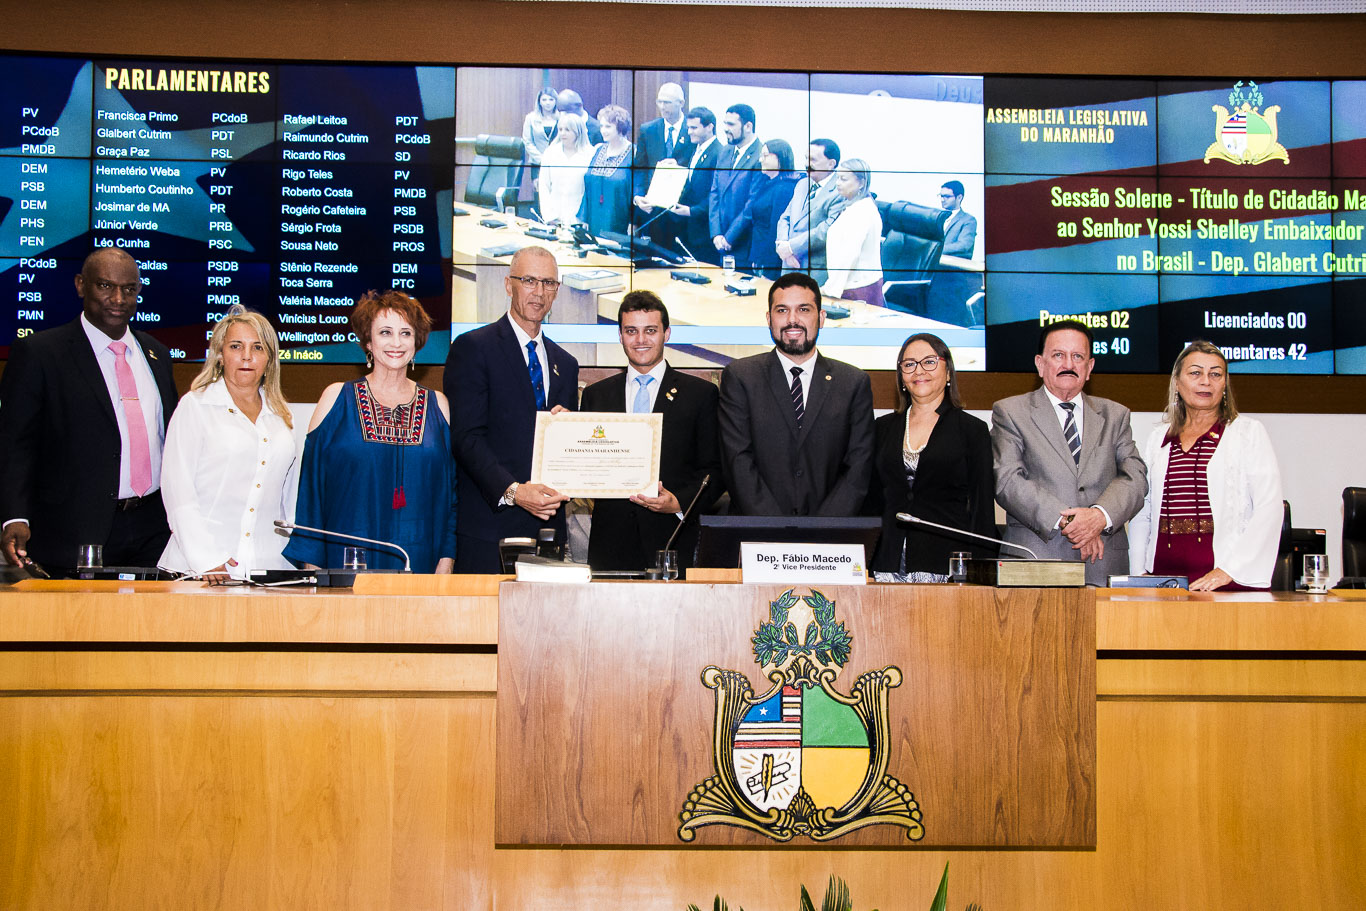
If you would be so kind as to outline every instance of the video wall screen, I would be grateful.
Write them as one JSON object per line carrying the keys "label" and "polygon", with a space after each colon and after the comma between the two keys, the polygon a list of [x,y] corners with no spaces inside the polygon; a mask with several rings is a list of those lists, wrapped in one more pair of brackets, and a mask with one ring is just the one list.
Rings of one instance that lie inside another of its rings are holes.
{"label": "video wall screen", "polygon": [[507,263],[518,248],[537,243],[554,251],[564,280],[546,331],[587,364],[624,364],[614,321],[623,294],[654,289],[671,308],[670,360],[677,366],[710,367],[767,348],[766,289],[783,271],[807,271],[823,287],[822,350],[868,369],[889,369],[906,335],[931,330],[952,345],[959,370],[1031,371],[1040,326],[1070,316],[1093,326],[1098,364],[1106,372],[1164,372],[1186,341],[1206,337],[1223,346],[1242,373],[1366,373],[1366,81],[1116,79],[217,62],[0,56],[0,357],[15,338],[73,319],[80,307],[70,280],[91,248],[119,244],[140,260],[144,282],[137,321],[188,361],[202,358],[209,327],[234,302],[263,311],[276,323],[289,362],[359,362],[345,319],[356,297],[372,287],[408,290],[430,310],[436,329],[420,360],[442,362],[450,337],[505,313]]}

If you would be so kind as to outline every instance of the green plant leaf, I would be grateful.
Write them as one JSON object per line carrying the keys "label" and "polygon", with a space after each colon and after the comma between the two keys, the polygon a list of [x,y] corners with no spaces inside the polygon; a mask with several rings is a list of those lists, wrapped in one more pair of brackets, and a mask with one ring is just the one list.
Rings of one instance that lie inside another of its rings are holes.
{"label": "green plant leaf", "polygon": [[829,879],[822,908],[822,911],[852,911],[853,906],[850,891],[846,882],[832,874]]}
{"label": "green plant leaf", "polygon": [[791,648],[795,649],[800,645],[797,630],[794,623],[787,623],[785,629],[785,640]]}
{"label": "green plant leaf", "polygon": [[814,906],[805,885],[801,885],[800,906],[800,911],[814,911]]}
{"label": "green plant leaf", "polygon": [[947,907],[947,876],[949,863],[946,862],[937,893],[932,904],[930,911],[946,911]]}
{"label": "green plant leaf", "polygon": [[809,622],[806,628],[803,645],[809,648],[814,646],[819,642],[820,636],[820,631],[818,625],[814,622]]}

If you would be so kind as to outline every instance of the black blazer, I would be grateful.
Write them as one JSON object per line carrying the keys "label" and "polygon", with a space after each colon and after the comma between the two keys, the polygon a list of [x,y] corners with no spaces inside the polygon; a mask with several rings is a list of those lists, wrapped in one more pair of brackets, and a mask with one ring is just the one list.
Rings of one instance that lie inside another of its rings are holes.
{"label": "black blazer", "polygon": [[710,191],[709,210],[709,228],[711,239],[722,234],[741,257],[748,252],[748,224],[741,216],[749,199],[753,180],[766,178],[759,176],[761,141],[755,139],[737,162],[737,147],[728,145],[720,156]]}
{"label": "black blazer", "polygon": [[720,385],[720,423],[724,464],[733,514],[765,516],[857,516],[863,507],[872,468],[873,434],[873,406],[869,379],[861,369],[819,354],[807,363],[815,366],[801,430],[797,428],[790,395],[790,377],[785,374],[775,351],[770,352],[732,361],[723,372]]}
{"label": "black blazer", "polygon": [[[669,157],[666,150],[666,126],[662,118],[656,118],[647,122],[640,128],[634,162],[636,183],[634,195],[643,195],[647,191],[656,164]],[[693,150],[686,127],[686,117],[683,117],[676,129],[675,146],[672,157],[685,168],[691,159]]]}
{"label": "black blazer", "polygon": [[[709,211],[710,191],[719,157],[725,146],[718,141],[713,141],[702,154],[685,184],[679,202],[690,207],[690,213],[684,225],[674,227],[675,234],[683,238],[693,256],[706,262],[717,263],[719,259],[709,232]],[[694,147],[689,145],[689,159],[680,160],[680,164],[687,165],[695,151]]]}
{"label": "black blazer", "polygon": [[882,535],[871,566],[878,572],[899,572],[901,551],[906,548],[906,570],[946,574],[949,555],[954,551],[971,551],[975,557],[996,557],[997,546],[895,520],[896,512],[907,512],[919,518],[997,538],[994,516],[994,474],[990,434],[985,422],[953,406],[946,397],[938,409],[939,418],[921,455],[914,483],[908,485],[902,451],[907,418],[905,413],[886,414],[875,422],[875,502],[882,517]]}
{"label": "black blazer", "polygon": [[[663,434],[660,469],[661,483],[677,497],[681,508],[686,510],[707,474],[711,479],[674,545],[683,566],[691,566],[696,537],[697,516],[716,502],[723,490],[717,420],[718,392],[714,384],[667,367],[652,411],[663,414]],[[654,552],[663,548],[679,523],[676,515],[655,513],[624,499],[599,499],[595,501],[589,541],[589,563],[595,570],[639,570],[653,565]],[[581,410],[620,413],[626,412],[626,372],[603,380],[583,390]]]}
{"label": "black blazer", "polygon": [[[520,345],[507,316],[454,339],[446,361],[443,388],[451,407],[452,448],[457,464],[457,534],[494,542],[509,536],[534,536],[542,525],[557,527],[563,537],[566,515],[562,508],[545,524],[520,507],[503,506],[501,500],[509,484],[527,481],[530,475],[536,413],[534,394]],[[547,338],[544,353],[550,366],[545,377],[548,409],[558,404],[577,410],[577,360]],[[457,572],[501,572],[498,566],[472,566],[457,553]]]}
{"label": "black blazer", "polygon": [[[38,563],[71,567],[78,544],[106,542],[111,531],[118,494],[121,443],[114,408],[93,350],[79,320],[15,341],[0,386],[0,521],[26,517],[33,533],[27,550]],[[133,334],[146,356],[161,395],[163,422],[168,422],[178,401],[168,349],[149,335],[135,330]]]}

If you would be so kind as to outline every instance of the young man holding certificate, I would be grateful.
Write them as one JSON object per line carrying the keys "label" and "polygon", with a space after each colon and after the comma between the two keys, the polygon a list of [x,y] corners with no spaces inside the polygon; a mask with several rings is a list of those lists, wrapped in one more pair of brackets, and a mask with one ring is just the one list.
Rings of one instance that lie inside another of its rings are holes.
{"label": "young man holding certificate", "polygon": [[[658,296],[648,291],[632,291],[624,297],[618,314],[620,337],[629,365],[625,373],[598,382],[584,390],[581,408],[584,412],[660,413],[663,417],[659,491],[655,496],[634,495],[628,499],[598,498],[595,502],[589,542],[589,564],[596,570],[639,570],[653,565],[655,552],[663,548],[680,521],[681,515],[701,489],[702,495],[674,544],[683,566],[690,566],[696,535],[696,515],[716,501],[722,491],[717,413],[719,392],[712,383],[674,370],[664,359],[664,348],[670,336],[668,311]],[[703,479],[709,475],[711,481],[702,489]]]}

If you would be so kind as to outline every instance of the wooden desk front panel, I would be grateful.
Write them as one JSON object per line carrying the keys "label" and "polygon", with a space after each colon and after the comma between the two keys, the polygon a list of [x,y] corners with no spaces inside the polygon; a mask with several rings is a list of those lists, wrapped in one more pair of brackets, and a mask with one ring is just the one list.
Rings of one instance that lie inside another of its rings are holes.
{"label": "wooden desk front panel", "polygon": [[[708,664],[747,674],[758,696],[770,689],[755,663],[750,640],[782,587],[619,583],[569,587],[505,584],[500,598],[497,841],[504,844],[678,845],[679,811],[690,790],[715,772],[712,757],[714,695],[698,678]],[[914,792],[924,816],[924,845],[1095,845],[1095,688],[1093,595],[1083,590],[1010,590],[939,586],[871,586],[823,588],[853,638],[852,655],[835,684],[842,693],[863,672],[899,666],[905,681],[889,693],[890,755],[887,772]],[[840,837],[839,844],[909,845],[904,829],[873,825]],[[770,844],[766,838],[730,826],[708,826],[697,834],[700,844]]]}

